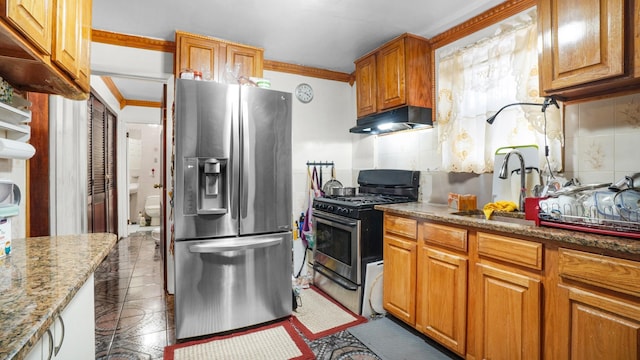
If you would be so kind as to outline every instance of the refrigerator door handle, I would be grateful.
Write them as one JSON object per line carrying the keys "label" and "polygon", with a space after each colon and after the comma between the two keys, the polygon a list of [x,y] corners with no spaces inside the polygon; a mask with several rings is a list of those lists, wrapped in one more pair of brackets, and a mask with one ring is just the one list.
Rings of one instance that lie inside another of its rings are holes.
{"label": "refrigerator door handle", "polygon": [[244,174],[241,178],[240,207],[240,219],[245,219],[249,210],[248,208],[249,198],[253,194],[249,194],[250,190],[249,183],[249,166],[250,166],[248,154],[250,153],[250,142],[254,140],[250,136],[250,132],[247,131],[249,124],[249,109],[247,100],[241,100],[240,123],[240,128],[243,148],[242,149],[243,157],[241,163],[241,174]]}
{"label": "refrigerator door handle", "polygon": [[189,246],[189,251],[192,253],[215,253],[229,251],[238,251],[269,247],[278,245],[283,241],[283,237],[266,237],[268,238],[242,240],[235,238],[230,241],[217,241],[204,244],[198,244]]}

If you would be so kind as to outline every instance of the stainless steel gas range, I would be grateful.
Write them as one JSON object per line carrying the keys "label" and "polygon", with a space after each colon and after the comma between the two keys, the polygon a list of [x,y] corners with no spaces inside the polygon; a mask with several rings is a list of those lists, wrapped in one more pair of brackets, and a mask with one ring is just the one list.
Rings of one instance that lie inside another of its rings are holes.
{"label": "stainless steel gas range", "polygon": [[381,260],[383,245],[382,234],[383,221],[382,212],[374,209],[375,205],[417,201],[418,197],[419,179],[419,172],[404,170],[381,170],[361,170],[358,176],[358,194],[353,196],[315,198],[313,205],[313,228],[315,232],[316,247],[314,253],[314,284],[356,314],[362,314],[363,288],[367,264]]}

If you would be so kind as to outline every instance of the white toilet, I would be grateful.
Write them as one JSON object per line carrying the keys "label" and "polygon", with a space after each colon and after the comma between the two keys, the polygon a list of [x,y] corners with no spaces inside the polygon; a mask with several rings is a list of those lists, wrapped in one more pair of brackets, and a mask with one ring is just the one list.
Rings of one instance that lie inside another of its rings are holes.
{"label": "white toilet", "polygon": [[151,221],[150,226],[156,226],[160,225],[160,195],[153,195],[146,198],[145,203],[144,210],[147,216],[151,217]]}

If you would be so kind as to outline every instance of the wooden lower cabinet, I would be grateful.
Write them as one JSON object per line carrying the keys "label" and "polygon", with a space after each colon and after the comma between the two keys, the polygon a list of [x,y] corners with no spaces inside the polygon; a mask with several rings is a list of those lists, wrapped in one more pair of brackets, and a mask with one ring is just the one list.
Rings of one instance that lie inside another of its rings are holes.
{"label": "wooden lower cabinet", "polygon": [[566,333],[557,335],[566,340],[568,352],[566,359],[594,360],[599,359],[631,360],[640,358],[640,307],[593,291],[586,291],[576,288],[563,289],[566,297],[566,307],[564,312],[567,316],[560,320],[566,322]]}
{"label": "wooden lower cabinet", "polygon": [[466,359],[516,360],[521,359],[578,360],[603,359],[640,360],[640,261],[626,259],[559,247],[558,243],[524,237],[513,237],[506,233],[489,232],[476,229],[418,220],[414,218],[385,214],[383,303],[388,312]]}
{"label": "wooden lower cabinet", "polygon": [[415,240],[407,239],[393,235],[385,234],[383,252],[384,254],[383,281],[383,306],[390,313],[399,319],[411,325],[415,325],[416,274],[417,262],[417,244]]}
{"label": "wooden lower cabinet", "polygon": [[466,320],[467,312],[467,275],[468,259],[460,255],[429,247],[427,244],[422,244],[418,250],[417,305],[416,328],[453,351],[461,355],[465,355],[467,326]]}
{"label": "wooden lower cabinet", "polygon": [[523,359],[539,359],[541,355],[542,311],[541,281],[535,278],[496,268],[492,266],[483,264],[476,264],[479,284],[475,295],[478,302],[476,332],[476,355],[478,359],[512,360]]}
{"label": "wooden lower cabinet", "polygon": [[559,316],[553,329],[558,339],[554,354],[547,356],[568,359],[640,359],[640,262],[632,261],[579,251],[559,248],[559,270],[560,282],[557,287],[557,304]]}

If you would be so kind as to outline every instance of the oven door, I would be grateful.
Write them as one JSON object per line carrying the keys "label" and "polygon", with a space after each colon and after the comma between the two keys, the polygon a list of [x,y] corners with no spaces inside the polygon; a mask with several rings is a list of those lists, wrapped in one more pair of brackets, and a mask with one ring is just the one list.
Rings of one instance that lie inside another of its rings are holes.
{"label": "oven door", "polygon": [[314,262],[356,284],[360,284],[360,270],[358,267],[359,249],[358,249],[360,229],[360,220],[335,215],[319,211],[313,211],[313,227],[315,234],[315,243]]}

